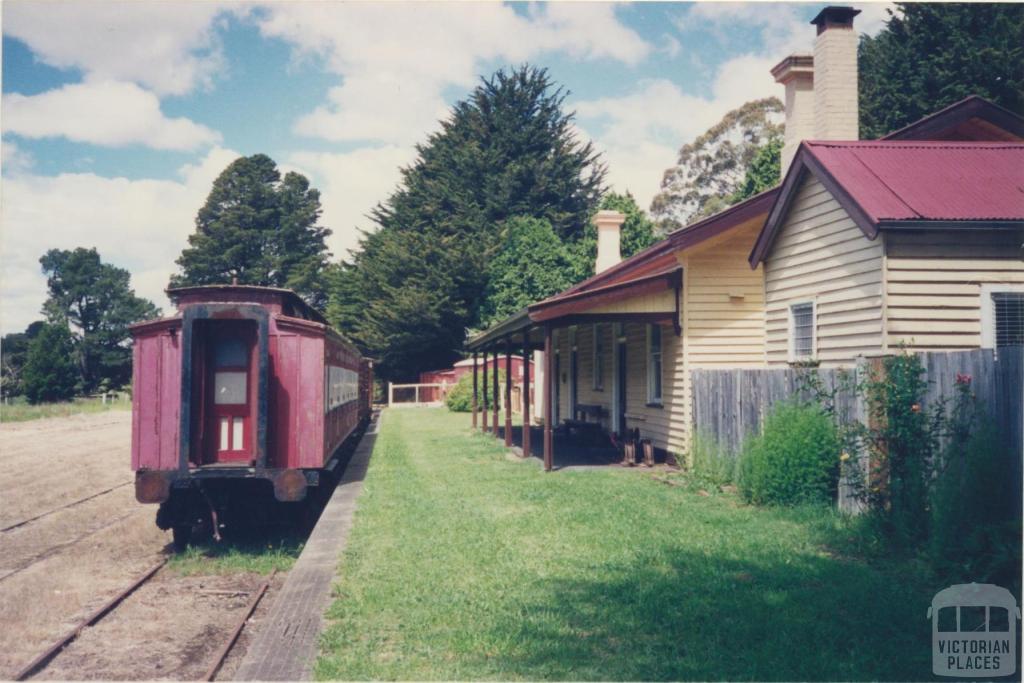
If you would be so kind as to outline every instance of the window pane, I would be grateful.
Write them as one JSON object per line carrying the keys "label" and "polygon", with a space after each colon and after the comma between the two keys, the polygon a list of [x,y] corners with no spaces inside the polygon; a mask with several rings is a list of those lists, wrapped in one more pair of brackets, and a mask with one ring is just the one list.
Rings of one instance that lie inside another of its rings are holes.
{"label": "window pane", "polygon": [[956,613],[957,607],[943,607],[938,610],[937,629],[940,632],[956,632],[957,628]]}
{"label": "window pane", "polygon": [[800,304],[791,307],[791,312],[793,324],[793,352],[795,357],[810,357],[813,353],[813,304]]}
{"label": "window pane", "polygon": [[1007,609],[1002,607],[989,607],[989,626],[988,630],[991,632],[1009,632],[1009,614]]}
{"label": "window pane", "polygon": [[995,316],[995,344],[996,348],[1013,345],[1024,345],[1024,292],[1001,292],[992,294]]}
{"label": "window pane", "polygon": [[238,405],[246,403],[246,396],[247,374],[243,372],[223,372],[215,372],[215,405]]}
{"label": "window pane", "polygon": [[651,351],[653,353],[657,353],[661,351],[661,329],[660,325],[652,325],[650,329]]}
{"label": "window pane", "polygon": [[214,363],[215,368],[230,367],[243,367],[247,365],[247,357],[245,345],[242,341],[236,338],[222,339],[215,346]]}
{"label": "window pane", "polygon": [[229,418],[221,418],[219,426],[219,450],[226,451],[229,449]]}
{"label": "window pane", "polygon": [[241,450],[244,448],[243,429],[243,418],[235,417],[232,421],[233,425],[232,442],[232,450]]}
{"label": "window pane", "polygon": [[960,609],[960,632],[981,632],[985,631],[985,606],[962,606]]}
{"label": "window pane", "polygon": [[660,354],[655,358],[653,366],[654,370],[653,399],[660,400],[662,396],[662,367],[661,358]]}

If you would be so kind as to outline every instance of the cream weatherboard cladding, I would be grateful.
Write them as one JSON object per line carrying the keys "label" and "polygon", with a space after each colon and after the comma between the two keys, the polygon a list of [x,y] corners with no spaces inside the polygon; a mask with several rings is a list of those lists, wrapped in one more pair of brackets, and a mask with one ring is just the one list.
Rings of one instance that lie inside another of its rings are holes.
{"label": "cream weatherboard cladding", "polygon": [[764,274],[761,266],[754,270],[749,267],[747,258],[762,221],[752,220],[749,225],[738,227],[725,235],[678,255],[684,269],[682,320],[683,337],[679,346],[682,357],[671,399],[674,414],[678,414],[681,423],[677,438],[678,444],[672,449],[684,453],[690,446],[692,415],[691,370],[699,368],[732,367],[758,367],[764,364]]}
{"label": "cream weatherboard cladding", "polygon": [[923,350],[976,348],[981,345],[981,294],[983,285],[1024,283],[1024,262],[1021,251],[1024,231],[973,230],[968,231],[932,231],[892,232],[886,236],[887,341],[890,349],[902,343],[910,348]]}
{"label": "cream weatherboard cladding", "polygon": [[826,366],[853,364],[858,356],[878,353],[883,350],[884,266],[883,237],[870,241],[825,187],[809,173],[797,192],[765,264],[766,326],[765,357],[769,365],[787,364],[789,360],[790,304],[812,301],[815,305],[816,357]]}

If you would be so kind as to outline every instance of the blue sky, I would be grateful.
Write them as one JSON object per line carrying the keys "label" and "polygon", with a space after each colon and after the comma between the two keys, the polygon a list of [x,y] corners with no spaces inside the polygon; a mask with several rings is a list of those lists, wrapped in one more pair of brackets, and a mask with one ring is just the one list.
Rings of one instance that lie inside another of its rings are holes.
{"label": "blue sky", "polygon": [[[285,168],[304,172],[323,193],[323,223],[335,231],[328,244],[338,257],[357,244],[358,230],[372,227],[364,215],[395,187],[400,167],[414,160],[413,145],[435,130],[446,109],[496,68],[528,62],[548,68],[554,80],[572,92],[566,105],[577,112],[577,131],[603,151],[613,188],[631,191],[646,207],[677,150],[745,101],[782,92],[767,70],[788,53],[810,50],[814,29],[807,24],[823,3],[501,3],[155,2],[9,2],[3,4],[3,183],[0,329],[12,332],[38,318],[46,288],[37,260],[47,248],[97,247],[105,260],[131,270],[136,291],[169,308],[162,292],[214,177],[236,156],[264,152]],[[858,30],[876,33],[885,18],[886,4],[859,4]]]}

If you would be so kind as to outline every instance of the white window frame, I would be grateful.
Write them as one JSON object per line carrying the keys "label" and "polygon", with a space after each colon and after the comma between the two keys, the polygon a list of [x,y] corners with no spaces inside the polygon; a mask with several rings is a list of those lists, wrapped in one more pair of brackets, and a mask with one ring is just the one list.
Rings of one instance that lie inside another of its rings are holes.
{"label": "white window frame", "polygon": [[980,289],[981,337],[981,348],[995,349],[996,333],[995,305],[992,294],[1001,293],[1024,293],[1024,283],[993,283],[989,284],[981,284]]}
{"label": "white window frame", "polygon": [[603,391],[604,387],[603,383],[605,366],[604,361],[604,350],[601,337],[602,331],[602,325],[599,323],[595,323],[592,328],[592,389],[596,391]]}
{"label": "white window frame", "polygon": [[[789,362],[796,362],[815,359],[818,353],[817,316],[817,308],[815,300],[803,300],[789,303],[787,308],[788,322],[788,352]],[[798,357],[796,354],[795,343],[795,321],[794,308],[809,305],[811,308],[811,350],[809,355]]]}
{"label": "white window frame", "polygon": [[579,358],[577,339],[577,330],[576,326],[570,326],[568,335],[569,349],[569,356],[568,360],[569,364],[569,383],[568,390],[570,419],[576,419],[576,408],[578,400]]}
{"label": "white window frame", "polygon": [[[659,324],[648,324],[646,328],[646,350],[647,374],[647,405],[662,405],[664,390],[664,351],[665,335]],[[652,330],[657,326],[659,330],[660,347],[658,352],[660,373],[659,382],[661,393],[655,397],[654,392],[654,366],[652,348]]]}

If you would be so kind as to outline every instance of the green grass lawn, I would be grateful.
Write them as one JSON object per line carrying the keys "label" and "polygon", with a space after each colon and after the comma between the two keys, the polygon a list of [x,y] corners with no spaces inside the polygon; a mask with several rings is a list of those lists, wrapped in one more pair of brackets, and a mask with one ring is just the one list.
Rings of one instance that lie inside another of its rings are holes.
{"label": "green grass lawn", "polygon": [[19,422],[52,417],[66,417],[72,415],[86,413],[96,413],[114,410],[131,410],[132,405],[130,398],[126,394],[123,398],[110,400],[105,405],[101,398],[79,398],[72,401],[55,403],[30,404],[22,398],[13,399],[10,404],[0,404],[0,422]]}
{"label": "green grass lawn", "polygon": [[665,485],[643,470],[542,472],[536,461],[511,460],[493,439],[470,432],[468,414],[451,414],[444,409],[386,410],[340,575],[315,675],[321,679],[772,679],[931,679],[930,625],[924,614],[936,587],[917,563],[860,559],[836,549],[850,546],[851,522],[827,510],[784,510],[749,507],[728,494],[705,495],[695,488]]}

